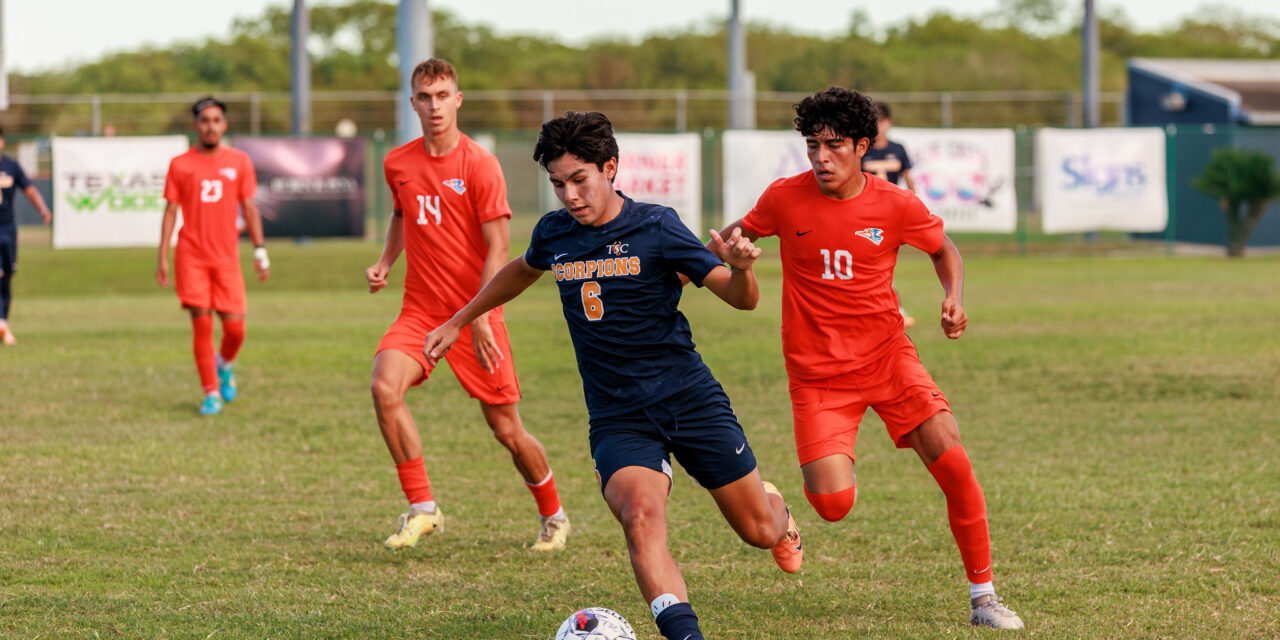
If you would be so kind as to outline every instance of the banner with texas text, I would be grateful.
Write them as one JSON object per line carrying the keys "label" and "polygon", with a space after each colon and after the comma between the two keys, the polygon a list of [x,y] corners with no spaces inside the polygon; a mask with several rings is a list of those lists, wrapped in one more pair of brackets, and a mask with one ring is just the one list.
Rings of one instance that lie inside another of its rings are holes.
{"label": "banner with texas text", "polygon": [[619,147],[619,166],[613,187],[636,201],[660,204],[673,208],[685,224],[700,238],[707,232],[702,227],[701,164],[701,137],[697,134],[657,134],[617,133],[616,137]]}
{"label": "banner with texas text", "polygon": [[1084,130],[1040,129],[1037,138],[1037,178],[1045,233],[1052,233],[1112,230],[1135,232],[1157,232],[1165,230],[1168,219],[1168,206],[1166,186],[1165,133],[1159,128],[1109,128]]}
{"label": "banner with texas text", "polygon": [[181,135],[148,137],[53,137],[51,142],[53,173],[53,216],[52,246],[56,249],[151,246],[157,245],[165,201],[162,195],[170,159],[188,150],[188,139]]}
{"label": "banner with texas text", "polygon": [[365,169],[365,140],[361,138],[280,138],[236,137],[233,146],[248,153],[255,168],[259,186],[255,201],[262,216],[264,232],[267,236],[327,237],[332,236],[364,237],[365,203],[364,191]]}
{"label": "banner with texas text", "polygon": [[1015,173],[1015,133],[1007,129],[929,129],[896,127],[890,130],[890,139],[903,145],[912,163],[910,171],[917,195],[930,211],[943,219],[947,232],[981,231],[986,232],[1012,232],[1016,230],[1017,216]]}

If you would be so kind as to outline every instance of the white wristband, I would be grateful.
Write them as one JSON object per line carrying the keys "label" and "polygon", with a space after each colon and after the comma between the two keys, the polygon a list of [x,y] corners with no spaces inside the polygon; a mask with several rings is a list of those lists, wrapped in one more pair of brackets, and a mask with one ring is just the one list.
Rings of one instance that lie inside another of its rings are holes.
{"label": "white wristband", "polygon": [[255,261],[263,271],[270,268],[270,261],[268,257],[267,251],[264,246],[254,248],[253,256]]}

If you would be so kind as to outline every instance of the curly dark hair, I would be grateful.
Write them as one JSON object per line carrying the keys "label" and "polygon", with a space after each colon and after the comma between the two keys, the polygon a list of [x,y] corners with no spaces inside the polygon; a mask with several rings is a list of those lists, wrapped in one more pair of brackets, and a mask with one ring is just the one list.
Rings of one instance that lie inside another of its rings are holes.
{"label": "curly dark hair", "polygon": [[869,97],[856,91],[840,87],[831,87],[802,100],[793,107],[797,115],[794,121],[796,130],[806,137],[828,131],[837,136],[856,142],[864,137],[873,142],[878,134],[878,123],[879,111]]}
{"label": "curly dark hair", "polygon": [[618,158],[619,150],[610,120],[600,112],[581,112],[567,111],[565,116],[547,121],[542,125],[532,158],[546,171],[548,164],[568,153],[586,162],[593,163],[602,171],[607,160]]}

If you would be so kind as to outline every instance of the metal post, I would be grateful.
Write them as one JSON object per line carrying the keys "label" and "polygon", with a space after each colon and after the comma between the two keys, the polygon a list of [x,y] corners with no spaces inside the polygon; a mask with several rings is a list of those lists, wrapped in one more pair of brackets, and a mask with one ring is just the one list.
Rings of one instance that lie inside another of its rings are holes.
{"label": "metal post", "polygon": [[1177,175],[1177,128],[1175,124],[1167,124],[1166,129],[1166,172],[1168,215],[1165,235],[1166,243],[1166,255],[1171,256],[1175,255],[1175,247],[1177,239]]}
{"label": "metal post", "polygon": [[399,59],[400,95],[397,100],[397,140],[401,143],[407,142],[421,135],[421,126],[409,103],[409,97],[413,94],[412,73],[418,63],[432,57],[433,53],[433,44],[431,15],[427,0],[399,0],[397,15],[397,54]]}
{"label": "metal post", "polygon": [[7,71],[4,52],[5,47],[4,28],[4,0],[0,0],[0,111],[7,110],[9,105],[9,95]]}
{"label": "metal post", "polygon": [[544,123],[554,118],[554,108],[555,96],[554,91],[546,90],[542,92],[542,120]]}
{"label": "metal post", "polygon": [[953,122],[952,115],[952,109],[953,97],[951,93],[947,92],[940,93],[941,126],[945,128],[951,128]]}
{"label": "metal post", "polygon": [[309,15],[305,0],[294,0],[291,23],[291,38],[292,42],[291,53],[292,81],[291,91],[292,105],[292,133],[296,135],[311,133],[311,101],[309,56],[305,46],[310,33]]}
{"label": "metal post", "polygon": [[102,131],[101,120],[101,97],[95,93],[91,100],[91,131],[93,135],[100,136]]}
{"label": "metal post", "polygon": [[728,80],[729,102],[729,128],[738,129],[751,128],[746,108],[747,97],[744,85],[745,78],[745,37],[740,15],[740,0],[730,0],[730,13],[727,30],[728,42]]}
{"label": "metal post", "polygon": [[1100,125],[1099,92],[1099,38],[1097,16],[1094,8],[1095,0],[1084,0],[1084,19],[1082,27],[1082,83],[1084,127],[1094,128]]}
{"label": "metal post", "polygon": [[675,127],[678,132],[685,132],[687,129],[687,110],[688,94],[686,90],[680,90],[676,92],[675,103],[676,112],[675,117]]}

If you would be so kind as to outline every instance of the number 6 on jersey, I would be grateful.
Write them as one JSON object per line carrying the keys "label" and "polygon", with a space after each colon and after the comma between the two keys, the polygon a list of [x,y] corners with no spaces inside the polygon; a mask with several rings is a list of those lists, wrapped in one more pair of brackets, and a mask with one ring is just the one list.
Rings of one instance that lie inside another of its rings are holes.
{"label": "number 6 on jersey", "polygon": [[604,311],[604,307],[603,302],[600,298],[601,288],[598,282],[594,281],[588,281],[583,283],[581,290],[581,296],[585,317],[590,321],[598,321],[603,317]]}

